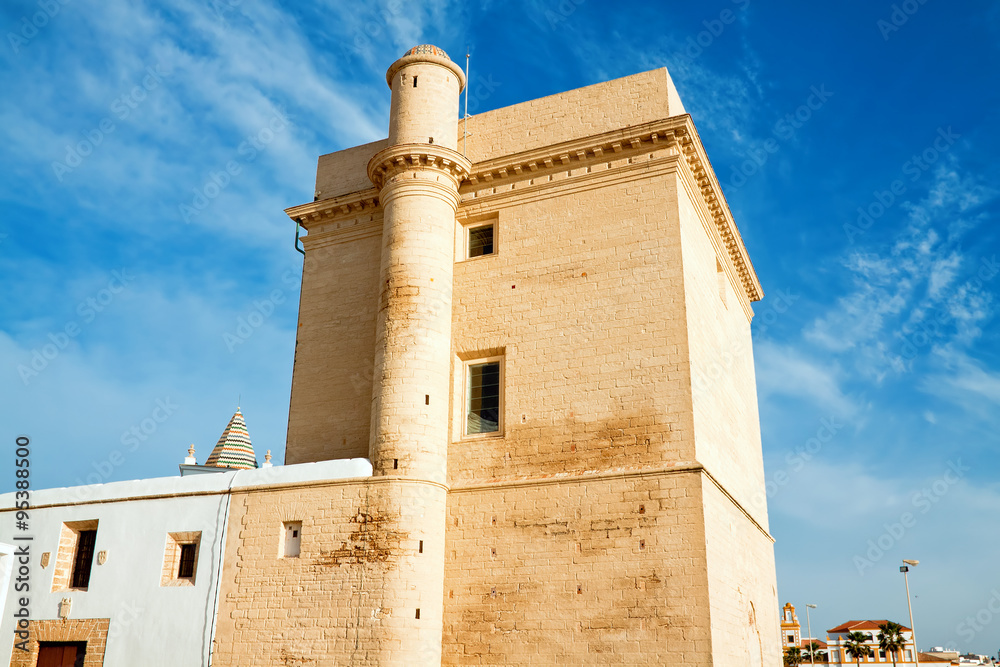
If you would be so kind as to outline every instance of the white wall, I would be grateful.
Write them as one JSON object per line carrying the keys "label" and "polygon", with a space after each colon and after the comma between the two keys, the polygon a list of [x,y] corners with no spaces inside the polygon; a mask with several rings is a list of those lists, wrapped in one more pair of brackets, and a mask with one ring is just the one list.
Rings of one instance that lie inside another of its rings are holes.
{"label": "white wall", "polygon": [[[371,475],[371,466],[366,460],[357,459],[180,478],[165,478],[33,492],[29,532],[14,531],[14,493],[0,495],[0,543],[13,543],[14,534],[35,536],[31,546],[31,572],[30,611],[32,620],[58,619],[59,602],[65,597],[73,600],[69,619],[111,618],[104,665],[115,666],[172,667],[208,665],[217,596],[218,569],[224,542],[222,533],[228,514],[228,487],[236,488]],[[62,523],[95,519],[99,521],[91,579],[87,591],[51,591]],[[168,532],[202,531],[194,586],[159,586]],[[13,638],[15,622],[12,614],[19,594],[10,585],[0,621],[0,637]],[[0,664],[9,664],[13,647],[9,640],[0,642]],[[107,562],[99,566],[96,553],[107,550]],[[51,552],[48,567],[40,567],[41,554]]]}

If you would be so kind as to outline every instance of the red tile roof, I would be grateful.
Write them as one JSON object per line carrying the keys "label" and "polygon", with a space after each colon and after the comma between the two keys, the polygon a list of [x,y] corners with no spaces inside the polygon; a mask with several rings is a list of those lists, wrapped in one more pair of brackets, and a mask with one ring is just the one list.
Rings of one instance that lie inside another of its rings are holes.
{"label": "red tile roof", "polygon": [[[870,630],[875,631],[879,630],[879,626],[888,622],[887,620],[863,620],[853,621],[847,622],[827,631],[829,633],[847,633],[855,631]],[[909,633],[911,629],[905,626],[901,626],[901,630]]]}
{"label": "red tile roof", "polygon": [[802,639],[801,644],[802,648],[808,648],[809,643],[815,643],[820,649],[824,649],[828,648],[827,643],[821,640],[813,638],[815,639]]}

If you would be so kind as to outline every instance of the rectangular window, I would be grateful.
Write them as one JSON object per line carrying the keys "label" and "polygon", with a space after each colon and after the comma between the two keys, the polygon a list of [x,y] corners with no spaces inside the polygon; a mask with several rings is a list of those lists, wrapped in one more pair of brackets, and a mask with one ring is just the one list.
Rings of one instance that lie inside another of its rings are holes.
{"label": "rectangular window", "polygon": [[201,531],[167,533],[161,576],[160,586],[196,586],[197,568],[200,550]]}
{"label": "rectangular window", "polygon": [[468,227],[467,258],[473,258],[494,253],[494,235],[495,227],[494,222],[484,225]]}
{"label": "rectangular window", "polygon": [[502,389],[502,359],[497,358],[468,363],[467,367],[466,382],[466,426],[465,433],[468,435],[498,433],[501,429]]}
{"label": "rectangular window", "polygon": [[194,577],[197,551],[197,544],[180,544],[180,551],[179,565],[177,578],[191,579]]}
{"label": "rectangular window", "polygon": [[90,578],[97,532],[96,530],[80,530],[73,566],[71,581],[71,587],[85,589],[89,587]]}
{"label": "rectangular window", "polygon": [[282,556],[286,558],[296,558],[300,556],[301,546],[301,538],[302,522],[285,522],[284,524]]}
{"label": "rectangular window", "polygon": [[90,575],[95,551],[96,536],[99,521],[93,520],[64,522],[61,528],[58,549],[56,553],[51,590],[54,592],[74,588],[86,590],[89,586]]}

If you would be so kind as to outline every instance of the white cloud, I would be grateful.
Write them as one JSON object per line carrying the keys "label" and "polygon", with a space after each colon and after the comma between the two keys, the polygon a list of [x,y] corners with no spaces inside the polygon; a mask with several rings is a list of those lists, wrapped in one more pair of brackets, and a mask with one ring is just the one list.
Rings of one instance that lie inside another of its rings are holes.
{"label": "white cloud", "polygon": [[832,414],[846,418],[856,417],[861,407],[857,401],[844,393],[840,386],[840,369],[835,363],[824,365],[807,357],[798,349],[766,340],[756,342],[754,348],[758,393],[762,404],[774,395],[809,400],[825,414]]}
{"label": "white cloud", "polygon": [[903,203],[908,218],[902,232],[882,254],[866,249],[852,252],[842,262],[853,277],[852,291],[837,300],[835,306],[813,320],[804,330],[805,339],[837,355],[850,354],[856,368],[863,376],[880,381],[889,374],[906,372],[917,353],[930,351],[932,345],[954,343],[969,344],[981,335],[979,325],[991,316],[992,297],[987,281],[981,279],[979,258],[959,246],[969,231],[982,223],[983,217],[971,210],[993,195],[973,177],[961,175],[953,160],[936,171],[928,194],[917,203]]}

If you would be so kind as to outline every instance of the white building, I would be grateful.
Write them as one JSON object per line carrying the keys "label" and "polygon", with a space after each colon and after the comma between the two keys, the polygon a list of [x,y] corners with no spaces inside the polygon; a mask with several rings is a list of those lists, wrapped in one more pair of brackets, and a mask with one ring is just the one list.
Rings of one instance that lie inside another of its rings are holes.
{"label": "white building", "polygon": [[[829,658],[829,664],[848,666],[857,664],[857,659],[847,653],[845,648],[848,640],[848,635],[853,632],[860,632],[868,638],[866,644],[870,650],[870,655],[861,659],[860,664],[893,664],[893,657],[880,649],[878,640],[879,626],[886,623],[886,620],[861,620],[857,621],[849,621],[827,631],[827,650]],[[901,633],[906,643],[905,647],[895,658],[895,666],[902,667],[914,665],[914,648],[911,628],[903,626]]]}
{"label": "white building", "polygon": [[[292,487],[324,480],[371,476],[371,464],[365,458],[222,472],[215,474],[141,480],[32,492],[26,530],[18,530],[14,493],[0,494],[0,593],[6,590],[0,625],[0,636],[15,638],[12,643],[0,642],[0,664],[23,665],[47,664],[40,654],[43,650],[51,664],[162,667],[209,664],[218,605],[219,574],[232,491],[254,487]],[[22,598],[28,601],[30,637],[15,635]],[[300,535],[290,535],[278,548],[291,549]]]}

